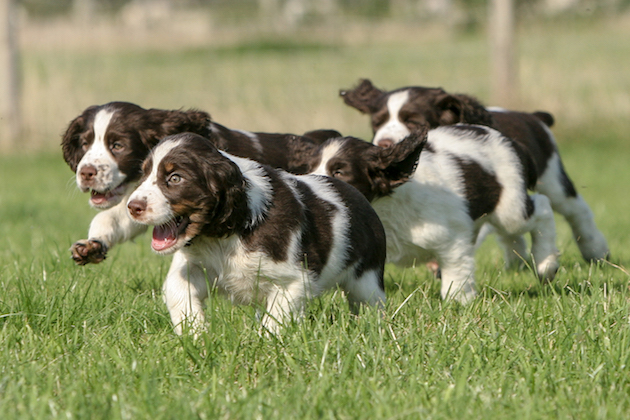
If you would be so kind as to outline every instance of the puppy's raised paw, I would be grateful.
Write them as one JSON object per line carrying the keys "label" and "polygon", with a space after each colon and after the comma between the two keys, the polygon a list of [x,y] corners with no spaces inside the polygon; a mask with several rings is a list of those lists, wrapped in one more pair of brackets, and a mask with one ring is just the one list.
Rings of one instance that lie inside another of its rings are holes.
{"label": "puppy's raised paw", "polygon": [[85,265],[89,263],[96,264],[101,262],[106,258],[107,248],[103,243],[97,240],[88,239],[84,240],[80,240],[74,243],[70,249],[73,259],[77,265]]}

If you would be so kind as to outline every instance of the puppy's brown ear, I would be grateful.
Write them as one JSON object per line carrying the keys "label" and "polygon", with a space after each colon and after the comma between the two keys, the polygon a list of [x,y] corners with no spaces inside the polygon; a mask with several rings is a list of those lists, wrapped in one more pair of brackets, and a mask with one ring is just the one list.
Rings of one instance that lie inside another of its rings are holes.
{"label": "puppy's brown ear", "polygon": [[438,122],[440,126],[456,124],[461,122],[465,122],[463,119],[463,113],[462,109],[463,105],[458,97],[445,92],[442,94],[437,96],[435,100],[435,107],[438,117]]}
{"label": "puppy's brown ear", "polygon": [[190,132],[201,135],[206,134],[212,117],[206,112],[192,109],[185,111],[170,111],[162,123],[162,129],[169,134],[172,134],[184,132]]}
{"label": "puppy's brown ear", "polygon": [[185,132],[189,132],[205,136],[207,136],[209,125],[211,121],[211,117],[208,113],[197,110],[190,110],[186,111],[174,110],[148,109],[147,113],[149,121],[146,125],[147,128],[141,131],[142,140],[147,146],[152,147],[156,145],[160,140],[166,136]]}
{"label": "puppy's brown ear", "polygon": [[481,102],[475,98],[469,95],[457,94],[456,97],[460,100],[463,117],[463,122],[487,126],[493,126],[493,119],[491,114]]}
{"label": "puppy's brown ear", "polygon": [[398,143],[388,148],[375,147],[372,150],[379,155],[379,163],[381,175],[379,180],[375,186],[378,196],[388,195],[396,188],[403,184],[412,178],[418,164],[421,153],[427,141],[428,125],[413,132]]}
{"label": "puppy's brown ear", "polygon": [[436,107],[439,111],[440,119],[440,125],[449,125],[459,123],[475,124],[487,126],[492,126],[493,120],[489,111],[475,98],[469,95],[457,94],[453,95],[446,93],[436,99]]}
{"label": "puppy's brown ear", "polygon": [[382,149],[390,154],[383,157],[384,164],[386,165],[385,172],[390,179],[390,184],[391,188],[395,188],[407,181],[412,177],[417,167],[421,153],[427,141],[428,128],[426,126],[411,133],[400,142],[387,149]]}
{"label": "puppy's brown ear", "polygon": [[85,153],[81,146],[81,136],[88,128],[88,120],[90,116],[96,108],[96,105],[88,108],[79,116],[70,122],[68,127],[62,137],[62,141],[61,143],[63,156],[65,161],[69,165],[73,172],[75,173],[79,162]]}
{"label": "puppy's brown ear", "polygon": [[250,212],[246,190],[246,181],[236,163],[219,154],[217,150],[209,141],[204,141],[204,146],[211,151],[209,155],[204,151],[196,157],[197,163],[202,169],[204,177],[203,181],[206,198],[206,206],[210,213],[204,231],[209,235],[215,237],[223,237],[237,233],[242,233],[246,226],[250,217]]}
{"label": "puppy's brown ear", "polygon": [[359,84],[355,88],[348,90],[340,90],[340,96],[343,97],[345,103],[350,106],[355,108],[363,113],[372,113],[378,111],[378,100],[382,97],[385,92],[373,86],[372,82],[368,79],[361,79]]}
{"label": "puppy's brown ear", "polygon": [[342,137],[342,134],[335,130],[329,129],[320,129],[316,130],[309,131],[303,134],[303,137],[305,137],[312,141],[316,144],[321,144],[330,139],[335,138]]}
{"label": "puppy's brown ear", "polygon": [[[287,148],[288,166],[287,170],[292,173],[300,175],[308,173],[313,170],[315,165],[318,161],[317,154],[321,143],[325,142],[325,140],[318,142],[313,141],[310,137],[306,137],[307,132],[304,136],[291,136],[288,141]],[[330,138],[340,137],[341,136],[333,136]]]}

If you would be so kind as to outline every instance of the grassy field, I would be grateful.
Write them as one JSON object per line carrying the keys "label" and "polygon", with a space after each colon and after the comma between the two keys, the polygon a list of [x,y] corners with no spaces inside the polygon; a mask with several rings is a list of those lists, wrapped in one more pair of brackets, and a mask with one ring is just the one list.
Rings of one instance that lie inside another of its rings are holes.
{"label": "grassy field", "polygon": [[0,349],[0,419],[78,418],[103,419],[327,418],[448,419],[464,417],[490,419],[622,419],[630,417],[630,301],[627,236],[630,226],[628,115],[630,111],[630,50],[628,25],[601,22],[521,28],[521,88],[523,109],[546,108],[556,115],[561,155],[579,190],[590,204],[613,252],[612,264],[590,265],[582,261],[565,222],[558,220],[558,243],[562,266],[553,284],[541,286],[529,271],[504,271],[500,250],[490,238],[477,255],[480,297],[466,308],[439,299],[439,286],[424,267],[402,269],[387,266],[387,316],[369,310],[357,317],[351,316],[340,293],[331,293],[311,303],[307,316],[276,338],[259,337],[255,309],[235,306],[215,295],[207,301],[208,332],[197,341],[173,335],[160,288],[170,261],[151,254],[147,236],[113,249],[108,259],[98,266],[76,267],[69,258],[69,244],[85,236],[94,211],[88,210],[87,197],[79,193],[58,149],[59,135],[72,117],[91,104],[125,99],[149,107],[198,107],[210,111],[217,121],[232,127],[254,130],[298,132],[325,126],[367,138],[367,121],[336,98],[337,89],[353,85],[359,77],[370,77],[378,85],[391,88],[408,84],[439,85],[488,97],[486,46],[482,35],[448,36],[412,28],[419,42],[372,37],[285,41],[241,41],[233,45],[193,47],[169,50],[29,48],[24,51],[24,106],[28,147],[40,151],[0,157]]}

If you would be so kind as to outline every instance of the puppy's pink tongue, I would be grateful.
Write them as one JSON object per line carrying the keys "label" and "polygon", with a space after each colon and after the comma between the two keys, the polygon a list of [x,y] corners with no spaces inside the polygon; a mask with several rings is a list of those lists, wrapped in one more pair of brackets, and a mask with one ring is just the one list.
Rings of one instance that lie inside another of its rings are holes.
{"label": "puppy's pink tongue", "polygon": [[166,225],[155,226],[153,231],[152,242],[152,248],[157,251],[164,250],[174,245],[177,241],[178,235],[177,228],[174,223],[170,223]]}
{"label": "puppy's pink tongue", "polygon": [[91,196],[91,201],[96,204],[102,204],[107,201],[108,198],[106,194],[102,193],[98,193],[94,191],[92,191]]}

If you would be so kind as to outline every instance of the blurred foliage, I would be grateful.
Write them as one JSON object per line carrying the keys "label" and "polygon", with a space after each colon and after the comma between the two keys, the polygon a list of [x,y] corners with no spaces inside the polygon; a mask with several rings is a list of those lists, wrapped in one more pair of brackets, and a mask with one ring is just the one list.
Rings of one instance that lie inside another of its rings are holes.
{"label": "blurred foliage", "polygon": [[18,0],[18,3],[24,7],[31,16],[49,16],[63,14],[71,10],[72,6],[72,0],[57,0],[53,1],[41,0]]}
{"label": "blurred foliage", "polygon": [[[112,14],[117,12],[127,4],[132,2],[145,3],[170,1],[174,6],[181,7],[193,6],[209,8],[220,12],[222,16],[235,18],[240,20],[258,16],[262,0],[53,0],[16,0],[28,12],[29,16],[46,18],[70,13],[76,5],[85,2],[97,13]],[[329,0],[341,14],[374,19],[390,18],[393,10],[397,8],[416,12],[411,15],[418,15],[421,3],[428,3],[428,0]],[[554,15],[607,14],[621,12],[630,9],[630,0],[576,0],[567,6],[553,12]],[[485,19],[488,0],[452,0],[452,5],[458,9],[465,17],[465,25],[476,26],[479,21]],[[514,0],[519,14],[538,14],[545,9],[545,3],[551,3],[547,0]],[[310,7],[321,0],[267,0],[281,10],[286,7],[301,3]]]}
{"label": "blurred foliage", "polygon": [[[47,17],[63,15],[71,12],[75,3],[85,1],[83,0],[17,0],[18,3],[28,12],[29,16],[38,17]],[[90,3],[94,5],[96,13],[115,13],[126,4],[130,2],[130,0],[89,0]]]}
{"label": "blurred foliage", "polygon": [[343,11],[349,14],[354,15],[376,18],[389,15],[391,4],[390,0],[371,0],[367,1],[361,0],[339,0],[339,5]]}

